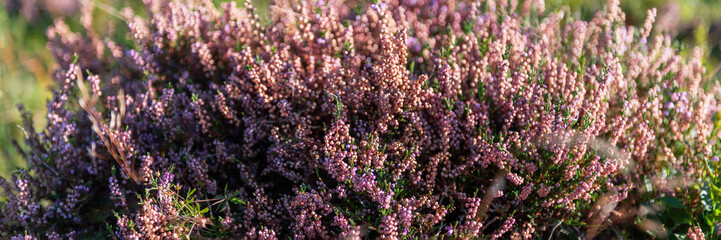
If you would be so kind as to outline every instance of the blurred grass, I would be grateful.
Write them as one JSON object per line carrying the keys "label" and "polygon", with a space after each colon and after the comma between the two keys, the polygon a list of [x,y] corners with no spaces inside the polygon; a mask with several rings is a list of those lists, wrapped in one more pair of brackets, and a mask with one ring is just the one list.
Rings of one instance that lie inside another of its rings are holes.
{"label": "blurred grass", "polygon": [[22,123],[16,106],[20,103],[24,104],[27,110],[32,113],[35,127],[40,128],[45,127],[45,102],[51,95],[49,89],[53,84],[50,76],[53,68],[52,57],[46,47],[46,37],[43,29],[53,21],[48,15],[38,19],[32,24],[17,13],[13,14],[2,8],[0,12],[0,176],[6,177],[19,166],[23,166],[23,162],[18,153],[11,143],[12,139],[21,140],[23,136],[20,127]]}
{"label": "blurred grass", "polygon": [[[23,161],[11,143],[13,138],[22,143],[23,131],[18,127],[22,124],[16,105],[22,103],[33,115],[34,125],[37,131],[45,127],[46,102],[51,96],[51,90],[55,85],[50,76],[57,68],[46,45],[45,31],[53,22],[53,14],[41,8],[32,22],[25,18],[20,11],[6,8],[4,2],[0,0],[0,177],[6,177],[17,168],[23,166]],[[658,8],[657,24],[662,24],[662,27],[654,27],[654,31],[667,32],[676,36],[677,44],[688,46],[699,46],[705,49],[707,73],[711,73],[721,62],[721,49],[719,45],[721,37],[721,0],[637,0],[622,1],[622,7],[626,13],[627,24],[641,26],[646,17],[646,10],[650,8]],[[582,19],[591,19],[595,13],[603,8],[606,3],[593,0],[548,0],[546,6],[568,6],[570,11],[578,13]],[[96,10],[94,15],[100,34],[110,21],[121,22],[103,10]],[[137,10],[141,9],[140,0],[125,1],[119,0],[95,1],[118,9],[122,6],[130,6]],[[254,4],[263,19],[267,16],[270,0],[254,0]],[[79,14],[77,10],[73,15],[63,17],[74,30],[79,29]],[[124,27],[118,26],[116,34],[127,34]],[[135,11],[143,15],[145,11]],[[224,0],[213,0],[218,3]],[[241,4],[243,0],[235,0]]]}

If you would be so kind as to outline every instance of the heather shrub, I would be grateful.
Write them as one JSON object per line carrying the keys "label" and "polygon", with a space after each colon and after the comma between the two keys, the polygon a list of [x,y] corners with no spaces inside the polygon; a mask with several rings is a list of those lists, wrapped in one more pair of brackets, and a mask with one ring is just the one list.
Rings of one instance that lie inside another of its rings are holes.
{"label": "heather shrub", "polygon": [[[505,2],[392,1],[375,3],[348,1],[277,1],[271,8],[269,23],[259,19],[251,5],[205,1],[172,2],[147,0],[145,12],[119,11],[130,32],[124,40],[97,34],[92,23],[93,3],[83,3],[82,30],[74,31],[60,19],[48,31],[48,46],[63,69],[55,74],[60,86],[48,103],[47,128],[37,132],[25,114],[26,148],[19,147],[29,166],[0,184],[5,191],[0,228],[4,237],[64,238],[68,237],[159,238],[405,238],[448,237],[525,239],[568,236],[613,237],[619,230],[629,236],[664,236],[649,216],[664,206],[685,208],[691,216],[706,210],[708,190],[696,183],[714,172],[718,129],[716,83],[706,78],[699,48],[681,56],[668,35],[651,35],[656,12],[651,9],[643,27],[624,26],[624,14],[613,0],[589,21],[575,19],[562,10],[546,11],[543,1]],[[691,238],[714,232],[712,223],[689,220],[675,226]]]}

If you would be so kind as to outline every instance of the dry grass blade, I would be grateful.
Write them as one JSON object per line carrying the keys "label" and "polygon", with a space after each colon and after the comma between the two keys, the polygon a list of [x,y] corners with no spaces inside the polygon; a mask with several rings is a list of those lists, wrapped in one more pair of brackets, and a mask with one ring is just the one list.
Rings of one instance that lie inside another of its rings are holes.
{"label": "dry grass blade", "polygon": [[[77,82],[81,95],[78,101],[80,106],[88,115],[88,117],[92,123],[92,129],[100,138],[102,140],[108,151],[121,168],[131,179],[137,183],[140,183],[140,179],[134,169],[134,162],[127,159],[124,149],[112,131],[120,127],[121,118],[115,118],[111,119],[111,125],[110,129],[103,121],[101,115],[94,107],[97,98],[90,95],[85,87],[81,73],[77,68],[75,69],[78,74]],[[122,90],[119,93],[120,97],[121,111],[118,115],[123,116],[125,108],[123,98],[124,94]]]}
{"label": "dry grass blade", "polygon": [[494,198],[496,198],[496,194],[500,191],[505,187],[505,181],[506,171],[499,171],[494,178],[493,183],[487,188],[484,196],[481,203],[479,211],[478,210],[479,215],[479,219],[485,219],[485,217]]}

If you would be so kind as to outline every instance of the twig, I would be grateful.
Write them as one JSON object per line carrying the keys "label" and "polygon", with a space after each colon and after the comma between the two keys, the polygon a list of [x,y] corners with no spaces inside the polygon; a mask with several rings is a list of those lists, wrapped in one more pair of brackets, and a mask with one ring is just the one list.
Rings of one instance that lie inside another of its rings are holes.
{"label": "twig", "polygon": [[553,235],[557,227],[561,225],[562,221],[559,221],[557,225],[556,223],[556,225],[552,230],[549,236],[548,240],[551,240],[553,237]]}

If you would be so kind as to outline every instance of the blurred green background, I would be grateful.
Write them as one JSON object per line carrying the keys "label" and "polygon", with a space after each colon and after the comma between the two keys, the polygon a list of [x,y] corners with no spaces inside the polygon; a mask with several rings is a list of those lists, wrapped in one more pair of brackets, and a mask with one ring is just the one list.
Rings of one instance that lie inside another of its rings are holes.
{"label": "blurred green background", "polygon": [[[22,144],[23,132],[21,128],[20,114],[16,106],[21,103],[32,113],[36,130],[45,127],[46,102],[50,98],[52,89],[56,86],[51,77],[53,72],[58,68],[46,46],[46,30],[53,22],[54,18],[62,18],[75,30],[79,29],[79,0],[0,0],[0,176],[6,178],[19,167],[23,166],[23,162],[12,143],[13,138]],[[682,46],[682,53],[696,45],[705,49],[707,74],[711,75],[721,61],[721,49],[718,44],[721,37],[721,1],[715,0],[628,0],[621,2],[627,18],[627,24],[641,26],[646,17],[647,8],[657,8],[658,14],[654,31],[676,35],[677,44]],[[142,9],[141,0],[94,0],[99,8],[93,13],[98,26],[106,26],[111,22],[117,23],[119,27],[123,27],[122,22],[106,12],[129,6],[137,10]],[[606,4],[595,0],[551,0],[546,2],[547,10],[566,6],[583,19],[589,19]],[[260,16],[266,16],[269,0],[254,0]],[[128,31],[116,31],[120,34]],[[145,11],[135,11],[141,14]],[[99,32],[104,32],[100,27]]]}

